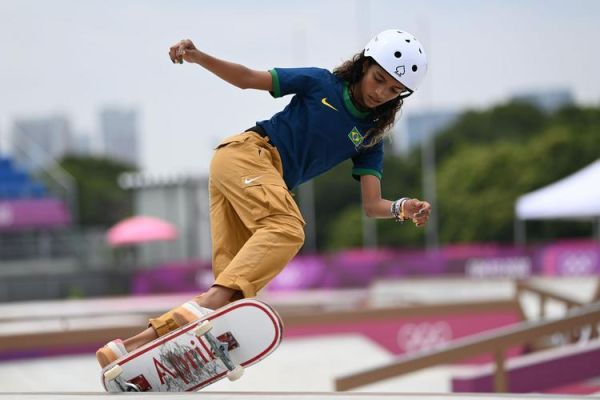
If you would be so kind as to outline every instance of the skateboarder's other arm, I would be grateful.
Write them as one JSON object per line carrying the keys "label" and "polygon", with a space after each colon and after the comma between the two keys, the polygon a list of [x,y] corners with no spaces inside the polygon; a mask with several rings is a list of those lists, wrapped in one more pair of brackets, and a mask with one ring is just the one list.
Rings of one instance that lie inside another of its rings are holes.
{"label": "skateboarder's other arm", "polygon": [[[361,184],[361,191],[363,208],[366,215],[372,218],[391,218],[395,217],[390,211],[393,202],[382,198],[381,195],[381,186],[379,178],[372,175],[363,175],[360,180]],[[406,218],[410,219],[418,226],[422,226],[426,224],[428,220],[431,208],[428,202],[415,199],[407,199],[404,205],[405,214]]]}
{"label": "skateboarder's other arm", "polygon": [[197,49],[191,40],[186,39],[178,42],[169,48],[169,55],[173,63],[181,63],[185,61],[189,63],[196,63],[213,73],[222,79],[241,89],[254,89],[272,91],[272,79],[271,74],[267,71],[260,71],[251,69],[243,65],[222,60],[207,54]]}

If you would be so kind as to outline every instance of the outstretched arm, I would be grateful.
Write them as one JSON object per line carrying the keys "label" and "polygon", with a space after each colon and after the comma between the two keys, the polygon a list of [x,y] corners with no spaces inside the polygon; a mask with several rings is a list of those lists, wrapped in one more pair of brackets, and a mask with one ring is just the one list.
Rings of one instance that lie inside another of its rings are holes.
{"label": "outstretched arm", "polygon": [[186,39],[178,42],[169,48],[169,55],[173,63],[181,63],[185,61],[189,63],[196,63],[231,84],[242,89],[254,89],[272,91],[272,79],[271,74],[267,71],[262,71],[254,70],[240,64],[230,62],[216,58],[198,50],[190,39]]}
{"label": "outstretched arm", "polygon": [[[373,218],[392,218],[397,217],[391,211],[394,202],[381,198],[381,186],[380,181],[377,177],[370,175],[365,175],[361,177],[361,191],[363,208],[367,216]],[[431,207],[428,202],[415,199],[407,199],[401,203],[404,217],[413,221],[418,226],[422,226],[426,224],[428,220]]]}

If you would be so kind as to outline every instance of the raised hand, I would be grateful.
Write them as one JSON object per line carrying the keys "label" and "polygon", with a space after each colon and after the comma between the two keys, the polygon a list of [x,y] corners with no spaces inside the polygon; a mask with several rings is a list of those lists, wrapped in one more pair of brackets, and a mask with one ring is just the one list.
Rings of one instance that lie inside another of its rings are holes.
{"label": "raised hand", "polygon": [[169,56],[172,62],[181,64],[185,61],[188,62],[192,61],[191,54],[194,51],[198,51],[194,44],[190,39],[184,39],[171,46],[169,50]]}
{"label": "raised hand", "polygon": [[417,227],[424,226],[428,221],[431,209],[431,206],[428,202],[417,199],[409,199],[404,201],[402,205],[402,211],[404,216],[412,221]]}

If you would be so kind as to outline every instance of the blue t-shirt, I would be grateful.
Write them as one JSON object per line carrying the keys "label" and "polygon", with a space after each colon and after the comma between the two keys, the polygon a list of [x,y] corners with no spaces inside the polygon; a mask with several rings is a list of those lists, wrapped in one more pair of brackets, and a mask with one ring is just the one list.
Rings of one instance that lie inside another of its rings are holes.
{"label": "blue t-shirt", "polygon": [[284,179],[289,190],[327,171],[350,157],[353,161],[352,173],[356,180],[362,175],[373,175],[381,179],[383,163],[383,142],[370,147],[364,145],[370,140],[364,136],[374,124],[368,113],[360,112],[351,101],[346,83],[327,70],[318,68],[276,68],[270,71],[273,81],[273,97],[280,97],[289,94],[295,94],[290,103],[280,112],[274,115],[271,119],[257,122],[263,129],[277,149],[282,159]]}

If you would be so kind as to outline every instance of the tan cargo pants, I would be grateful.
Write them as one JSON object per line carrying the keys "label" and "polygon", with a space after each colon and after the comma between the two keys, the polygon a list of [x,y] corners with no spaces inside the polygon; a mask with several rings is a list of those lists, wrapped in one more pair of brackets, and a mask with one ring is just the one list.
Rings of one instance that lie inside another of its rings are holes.
{"label": "tan cargo pants", "polygon": [[212,264],[215,277],[215,284],[240,291],[240,297],[252,297],[278,274],[295,255],[304,243],[304,220],[283,179],[281,159],[276,148],[270,144],[267,139],[253,132],[245,132],[226,139],[218,146],[210,167],[209,189],[212,245],[213,249]]}
{"label": "tan cargo pants", "polygon": [[[296,254],[304,242],[304,220],[282,177],[282,167],[279,153],[264,137],[252,132],[245,132],[226,139],[218,146],[211,163],[209,182],[211,233],[213,250],[212,265],[216,285],[234,289],[237,293],[232,300],[253,296],[276,276]],[[173,314],[175,309],[150,320],[149,324],[160,337],[178,327]]]}

